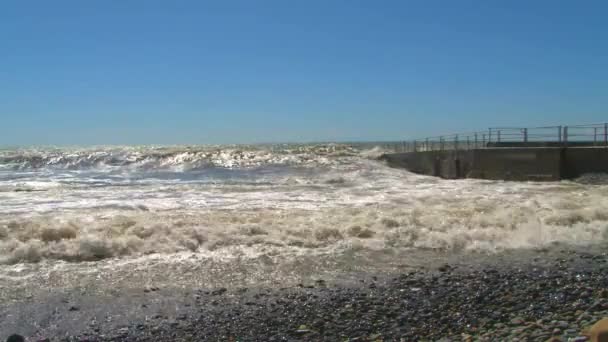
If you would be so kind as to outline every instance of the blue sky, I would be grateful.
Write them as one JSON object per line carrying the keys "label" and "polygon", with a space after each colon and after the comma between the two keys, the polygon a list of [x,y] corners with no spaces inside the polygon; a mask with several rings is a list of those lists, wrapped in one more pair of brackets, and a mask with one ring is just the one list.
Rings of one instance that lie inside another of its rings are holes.
{"label": "blue sky", "polygon": [[235,143],[286,141],[399,139],[507,125],[512,126],[608,122],[608,1],[432,1],[332,1],[261,1],[242,0],[214,1],[109,1],[32,1],[8,0],[0,2],[0,145],[60,144]]}

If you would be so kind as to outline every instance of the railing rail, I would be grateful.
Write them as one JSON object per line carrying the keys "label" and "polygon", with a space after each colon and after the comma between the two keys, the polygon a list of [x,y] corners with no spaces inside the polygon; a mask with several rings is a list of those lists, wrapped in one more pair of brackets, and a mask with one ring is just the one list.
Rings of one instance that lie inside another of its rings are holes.
{"label": "railing rail", "polygon": [[492,127],[485,131],[468,132],[455,134],[441,135],[405,141],[396,146],[396,150],[403,152],[410,152],[444,150],[463,150],[489,148],[526,147],[608,147],[608,123],[600,123],[598,124],[566,125],[535,127]]}

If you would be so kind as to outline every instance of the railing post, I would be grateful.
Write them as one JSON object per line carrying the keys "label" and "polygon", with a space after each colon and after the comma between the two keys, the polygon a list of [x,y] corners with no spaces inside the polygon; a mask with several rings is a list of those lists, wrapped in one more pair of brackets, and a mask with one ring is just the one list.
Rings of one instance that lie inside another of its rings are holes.
{"label": "railing post", "polygon": [[444,141],[443,137],[440,137],[440,150],[443,151],[444,149]]}
{"label": "railing post", "polygon": [[488,141],[488,143],[491,143],[492,139],[492,130],[493,129],[489,128]]}
{"label": "railing post", "polygon": [[458,150],[458,143],[459,143],[458,139],[458,135],[456,134],[454,138],[454,150]]}
{"label": "railing post", "polygon": [[470,138],[467,134],[467,140],[466,138],[467,144],[467,150],[471,149],[470,148]]}
{"label": "railing post", "polygon": [[562,126],[558,126],[558,142],[561,142],[562,140]]}
{"label": "railing post", "polygon": [[476,131],[474,134],[474,145],[475,143],[474,147],[475,149],[478,148],[478,135]]}
{"label": "railing post", "polygon": [[563,129],[563,136],[564,146],[567,146],[568,144],[568,126],[565,126]]}
{"label": "railing post", "polygon": [[482,135],[482,148],[486,148],[487,147],[486,144],[486,137],[485,133],[483,134]]}
{"label": "railing post", "polygon": [[497,132],[497,142],[500,143],[501,141],[501,132],[499,129]]}
{"label": "railing post", "polygon": [[604,126],[604,145],[607,146],[608,144],[608,123],[605,123]]}
{"label": "railing post", "polygon": [[594,145],[598,144],[597,143],[597,127],[594,127]]}
{"label": "railing post", "polygon": [[413,152],[417,152],[417,144],[415,139],[413,142]]}
{"label": "railing post", "polygon": [[524,137],[523,135],[524,141],[524,143],[527,143],[528,141],[528,130],[529,129],[525,128],[523,130]]}

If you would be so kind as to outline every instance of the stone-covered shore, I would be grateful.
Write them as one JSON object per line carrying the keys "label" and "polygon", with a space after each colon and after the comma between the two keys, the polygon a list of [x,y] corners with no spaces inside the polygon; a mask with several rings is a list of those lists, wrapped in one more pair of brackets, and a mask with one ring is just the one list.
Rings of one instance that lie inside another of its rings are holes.
{"label": "stone-covered shore", "polygon": [[[81,323],[87,325],[86,332],[70,336],[48,336],[50,341],[413,341],[546,341],[555,336],[555,341],[586,341],[589,327],[608,314],[608,257],[604,254],[565,251],[549,261],[499,265],[490,263],[474,267],[449,263],[429,270],[404,272],[399,274],[362,275],[358,283],[346,286],[327,283],[321,279],[291,287],[280,288],[234,288],[198,289],[184,292],[185,307],[180,315],[166,315],[160,312],[141,321],[125,322],[119,327],[106,325],[104,317]],[[167,289],[145,288],[137,305],[152,307],[168,295]],[[65,311],[77,311],[81,308],[66,303]],[[26,340],[37,341],[48,337],[39,335]]]}

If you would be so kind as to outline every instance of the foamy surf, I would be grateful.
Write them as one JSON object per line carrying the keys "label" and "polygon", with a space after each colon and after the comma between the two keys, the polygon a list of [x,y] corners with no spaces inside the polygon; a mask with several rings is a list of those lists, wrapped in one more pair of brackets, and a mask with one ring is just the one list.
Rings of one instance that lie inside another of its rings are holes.
{"label": "foamy surf", "polygon": [[521,183],[472,180],[447,181],[390,168],[373,159],[382,152],[382,148],[332,144],[328,145],[294,145],[239,147],[131,147],[98,149],[4,150],[0,156],[0,264],[14,264],[58,260],[77,262],[132,258],[150,255],[170,255],[186,252],[220,256],[241,249],[260,256],[271,250],[273,254],[314,253],[342,253],[349,250],[384,250],[431,249],[455,251],[488,251],[545,246],[555,243],[583,244],[606,240],[608,233],[608,189],[603,176],[592,175],[575,182],[545,183]]}

